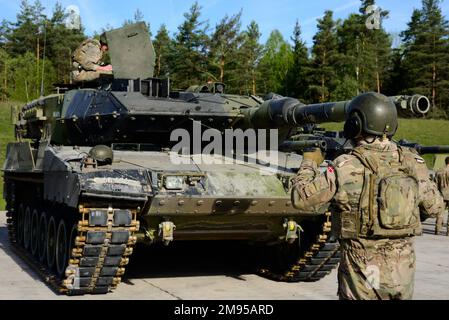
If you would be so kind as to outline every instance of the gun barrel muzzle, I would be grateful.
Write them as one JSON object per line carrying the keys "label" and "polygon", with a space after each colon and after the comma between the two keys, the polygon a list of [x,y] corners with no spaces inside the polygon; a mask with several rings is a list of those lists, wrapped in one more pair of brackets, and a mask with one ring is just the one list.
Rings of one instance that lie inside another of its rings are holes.
{"label": "gun barrel muzzle", "polygon": [[414,95],[412,96],[400,96],[392,97],[392,99],[396,105],[399,113],[404,116],[419,115],[423,115],[427,114],[430,110],[431,104],[429,100],[426,96],[420,95]]}
{"label": "gun barrel muzzle", "polygon": [[424,114],[428,113],[430,109],[431,105],[429,100],[426,96],[418,95],[414,95],[413,97],[412,95],[410,102],[410,106],[415,113],[420,114],[418,113]]}

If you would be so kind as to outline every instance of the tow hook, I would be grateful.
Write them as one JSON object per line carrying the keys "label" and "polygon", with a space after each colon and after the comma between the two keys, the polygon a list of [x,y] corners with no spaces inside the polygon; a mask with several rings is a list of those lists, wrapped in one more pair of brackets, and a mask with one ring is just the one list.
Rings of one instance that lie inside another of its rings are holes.
{"label": "tow hook", "polygon": [[286,233],[285,240],[290,244],[294,243],[300,236],[300,232],[304,232],[301,226],[294,221],[285,219],[283,226],[285,230],[286,228]]}
{"label": "tow hook", "polygon": [[174,222],[166,221],[159,224],[159,231],[158,235],[161,236],[165,246],[167,246],[174,240],[173,233],[176,228],[176,226],[172,223]]}

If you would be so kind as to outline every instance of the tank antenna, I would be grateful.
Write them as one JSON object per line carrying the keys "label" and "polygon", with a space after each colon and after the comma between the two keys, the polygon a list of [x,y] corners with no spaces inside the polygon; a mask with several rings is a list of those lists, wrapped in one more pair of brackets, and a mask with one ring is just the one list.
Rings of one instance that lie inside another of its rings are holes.
{"label": "tank antenna", "polygon": [[41,95],[42,98],[44,95],[44,74],[45,66],[46,48],[46,31],[45,20],[43,24],[44,40],[43,54],[42,67],[41,85],[40,95]]}

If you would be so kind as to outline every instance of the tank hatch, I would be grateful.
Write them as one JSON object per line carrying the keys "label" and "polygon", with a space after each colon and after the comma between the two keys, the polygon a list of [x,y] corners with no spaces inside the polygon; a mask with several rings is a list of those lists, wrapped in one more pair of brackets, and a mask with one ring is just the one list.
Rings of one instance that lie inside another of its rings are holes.
{"label": "tank hatch", "polygon": [[130,25],[109,31],[105,33],[108,44],[110,57],[115,79],[145,79],[153,77],[155,62],[154,48],[150,38],[147,25],[143,22]]}

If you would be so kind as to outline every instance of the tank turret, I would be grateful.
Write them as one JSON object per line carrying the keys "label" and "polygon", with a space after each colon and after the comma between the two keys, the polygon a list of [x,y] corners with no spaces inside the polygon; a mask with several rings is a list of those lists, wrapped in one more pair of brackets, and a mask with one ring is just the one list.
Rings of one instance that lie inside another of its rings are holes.
{"label": "tank turret", "polygon": [[[54,95],[32,102],[23,108],[17,127],[18,135],[26,138],[39,140],[46,126],[50,126],[52,141],[57,144],[76,145],[89,145],[134,142],[155,144],[161,148],[170,147],[170,134],[174,129],[181,128],[191,131],[193,121],[199,121],[209,128],[213,128],[221,131],[233,128],[250,129],[279,129],[280,142],[285,140],[292,129],[310,124],[345,121],[349,101],[305,105],[292,98],[273,99],[262,102],[256,98],[217,93],[185,92],[173,92],[164,99],[158,95],[151,95],[148,88],[154,88],[161,85],[157,92],[162,93],[167,91],[168,81],[162,86],[160,79],[149,78],[145,80],[132,80],[119,91],[90,89],[73,90],[63,95]],[[406,116],[422,116],[430,110],[430,101],[424,96],[415,95],[413,96],[398,96],[389,98],[395,103],[399,114]],[[112,84],[122,83],[123,80],[116,80]]]}

